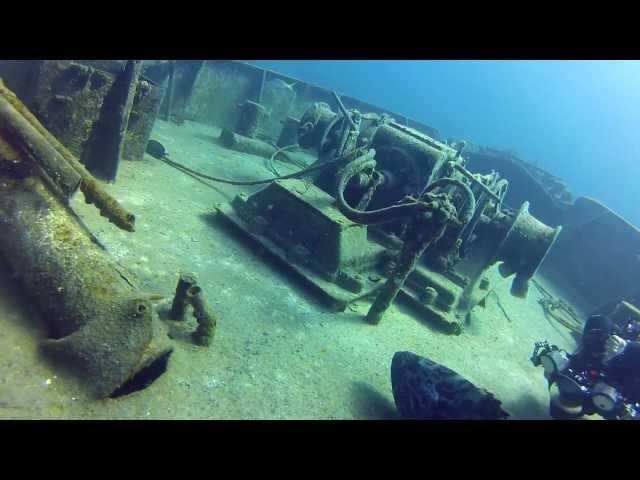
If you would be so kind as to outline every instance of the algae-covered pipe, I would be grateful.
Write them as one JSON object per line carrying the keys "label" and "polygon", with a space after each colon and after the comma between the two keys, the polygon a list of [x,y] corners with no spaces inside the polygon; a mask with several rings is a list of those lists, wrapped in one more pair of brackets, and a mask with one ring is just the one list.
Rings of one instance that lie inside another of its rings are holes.
{"label": "algae-covered pipe", "polygon": [[[291,151],[287,150],[286,153],[283,148],[279,148],[271,144],[261,140],[247,137],[237,133],[235,133],[228,129],[223,129],[219,137],[220,144],[226,148],[240,152],[263,157],[264,158],[271,159],[276,153],[288,158],[291,163],[299,165],[306,165],[308,161],[309,155],[301,152]],[[291,147],[294,145],[289,145],[286,147]]]}
{"label": "algae-covered pipe", "polygon": [[192,286],[197,285],[197,281],[195,275],[191,273],[184,273],[181,274],[177,284],[175,294],[170,313],[170,318],[175,321],[184,321],[187,307],[189,304],[189,299],[187,296],[187,292]]}
{"label": "algae-covered pipe", "polygon": [[232,149],[241,152],[268,158],[276,152],[277,148],[261,140],[249,137],[232,131],[228,129],[223,129],[219,138],[221,144],[226,148]]}
{"label": "algae-covered pipe", "polygon": [[[107,218],[118,227],[127,231],[135,231],[135,216],[123,208],[114,198],[110,196],[73,154],[52,135],[38,120],[12,91],[8,89],[0,78],[0,98],[7,100],[38,133],[43,136],[79,175],[82,179],[80,188],[84,195],[87,203],[94,204],[102,216]],[[38,163],[43,159],[38,158]]]}
{"label": "algae-covered pipe", "polygon": [[197,285],[197,280],[194,274],[190,273],[182,273],[179,278],[170,314],[170,318],[175,321],[184,321],[187,308],[190,304],[193,309],[193,314],[197,321],[198,325],[197,329],[192,334],[192,339],[197,345],[204,346],[209,346],[214,338],[217,324],[217,317],[209,307],[203,296],[201,287]]}
{"label": "algae-covered pipe", "polygon": [[69,200],[79,188],[82,178],[78,173],[56,150],[11,104],[8,100],[0,96],[0,131],[4,132],[6,141],[18,151],[21,157],[28,159],[30,166],[34,169],[46,180],[50,187],[54,189],[65,199]]}
{"label": "algae-covered pipe", "polygon": [[204,346],[209,346],[215,335],[217,323],[217,318],[203,297],[201,288],[198,286],[192,286],[187,292],[187,296],[193,308],[194,316],[198,322],[198,326],[196,330],[192,335],[192,339],[197,345]]}
{"label": "algae-covered pipe", "polygon": [[94,394],[100,397],[108,396],[156,360],[166,359],[172,348],[160,322],[154,314],[150,295],[139,292],[120,274],[121,268],[109,254],[95,244],[72,213],[46,186],[40,177],[34,176],[20,178],[16,175],[0,176],[0,252],[15,272],[20,282],[39,307],[52,331],[54,338],[43,343],[44,351],[83,371]]}

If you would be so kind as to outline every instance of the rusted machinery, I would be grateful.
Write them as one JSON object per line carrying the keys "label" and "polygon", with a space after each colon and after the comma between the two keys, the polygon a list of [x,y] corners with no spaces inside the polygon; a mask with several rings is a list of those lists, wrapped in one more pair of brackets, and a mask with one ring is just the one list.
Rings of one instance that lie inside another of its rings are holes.
{"label": "rusted machinery", "polygon": [[120,206],[117,201],[105,192],[85,168],[31,113],[17,97],[0,81],[0,232],[0,253],[40,309],[51,331],[51,337],[43,342],[44,351],[82,373],[94,394],[103,397],[130,391],[137,382],[149,382],[163,371],[173,348],[151,302],[158,297],[137,289],[127,272],[105,251],[68,206],[69,199],[80,188],[86,201],[95,205],[105,217],[124,230],[134,231],[135,217]]}
{"label": "rusted machinery", "polygon": [[299,121],[298,144],[317,153],[317,166],[327,162],[328,168],[316,170],[311,178],[278,180],[250,196],[240,194],[228,205],[218,206],[221,217],[229,221],[282,260],[337,310],[342,310],[351,302],[366,297],[377,297],[366,319],[376,324],[397,294],[406,299],[428,319],[441,325],[449,332],[459,334],[470,312],[491,291],[490,282],[485,276],[486,269],[499,262],[500,275],[512,278],[511,294],[526,297],[529,282],[553,244],[562,227],[550,228],[529,214],[527,201],[516,212],[502,205],[509,183],[495,171],[482,176],[468,171],[463,155],[464,143],[446,145],[422,133],[397,123],[390,116],[364,113],[346,108],[335,94],[339,112],[334,112],[327,103],[316,103],[310,106]]}

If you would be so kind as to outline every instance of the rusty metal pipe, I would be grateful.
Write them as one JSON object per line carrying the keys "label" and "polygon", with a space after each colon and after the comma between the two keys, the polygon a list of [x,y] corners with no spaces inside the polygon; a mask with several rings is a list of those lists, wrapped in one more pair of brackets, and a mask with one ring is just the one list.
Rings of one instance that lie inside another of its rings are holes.
{"label": "rusty metal pipe", "polygon": [[154,317],[151,296],[138,291],[121,275],[122,269],[112,257],[97,245],[66,206],[51,193],[38,176],[21,179],[0,178],[0,251],[46,318],[55,338],[44,342],[45,351],[83,371],[90,382],[90,388],[96,396],[107,397],[152,361],[170,353],[172,349],[166,336],[162,334],[163,328]]}
{"label": "rusty metal pipe", "polygon": [[0,96],[0,130],[5,133],[4,137],[6,141],[21,153],[21,157],[26,158],[30,166],[39,172],[40,176],[46,179],[49,184],[65,199],[69,200],[79,188],[82,178],[74,168],[70,165],[66,161],[46,139],[36,130],[29,123],[4,97]]}

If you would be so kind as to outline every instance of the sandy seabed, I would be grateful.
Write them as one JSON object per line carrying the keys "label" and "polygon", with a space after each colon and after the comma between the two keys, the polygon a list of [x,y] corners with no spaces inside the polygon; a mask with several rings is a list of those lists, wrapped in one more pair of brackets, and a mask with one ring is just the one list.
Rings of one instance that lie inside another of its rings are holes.
{"label": "sandy seabed", "polygon": [[[342,313],[331,313],[302,287],[263,256],[234,237],[214,219],[215,205],[228,202],[241,190],[250,193],[260,188],[205,184],[147,155],[142,162],[122,161],[117,182],[106,189],[137,217],[136,233],[123,232],[102,218],[94,207],[85,204],[79,192],[72,202],[72,207],[113,256],[137,274],[139,286],[148,292],[166,295],[169,303],[180,271],[195,272],[206,297],[219,317],[216,337],[210,348],[194,346],[187,334],[196,327],[193,320],[172,327],[175,347],[167,371],[146,389],[117,399],[92,400],[77,377],[55,368],[41,357],[37,344],[47,334],[41,317],[14,283],[5,266],[0,265],[0,418],[30,419],[397,419],[390,383],[390,362],[395,351],[407,350],[424,355],[451,368],[497,396],[515,419],[548,419],[548,392],[541,368],[534,368],[529,360],[535,341],[544,339],[570,350],[576,345],[566,329],[546,319],[538,302],[540,295],[534,287],[525,301],[509,295],[510,280],[503,280],[494,269],[488,275],[510,320],[500,310],[493,295],[488,298],[486,308],[477,308],[471,325],[459,336],[445,335],[413,316],[400,305],[394,305],[377,327],[362,321],[369,304],[363,301]],[[163,143],[172,159],[212,175],[236,179],[270,178],[264,159],[227,150],[217,145],[218,128],[191,122],[180,126],[157,120],[152,137]],[[549,291],[559,294],[544,278],[537,278]],[[286,174],[294,169],[282,164],[280,171]]]}

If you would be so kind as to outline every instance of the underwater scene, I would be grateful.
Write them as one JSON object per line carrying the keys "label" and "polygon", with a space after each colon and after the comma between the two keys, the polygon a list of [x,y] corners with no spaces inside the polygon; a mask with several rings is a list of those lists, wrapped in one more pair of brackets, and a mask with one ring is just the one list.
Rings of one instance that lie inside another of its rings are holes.
{"label": "underwater scene", "polygon": [[636,199],[639,147],[633,126],[640,123],[640,61],[618,61],[0,60],[0,419],[299,420],[640,420],[640,208]]}

